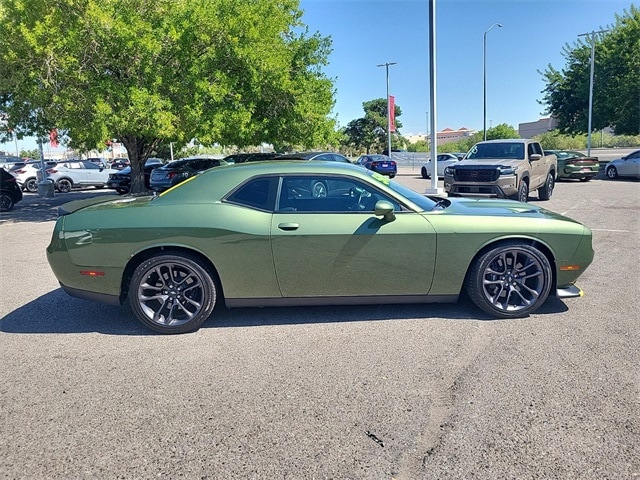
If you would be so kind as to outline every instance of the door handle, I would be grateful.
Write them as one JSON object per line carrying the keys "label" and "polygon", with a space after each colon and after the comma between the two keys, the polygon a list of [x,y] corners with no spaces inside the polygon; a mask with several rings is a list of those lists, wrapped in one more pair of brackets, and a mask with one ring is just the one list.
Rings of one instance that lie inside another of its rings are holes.
{"label": "door handle", "polygon": [[291,223],[280,223],[278,226],[279,229],[287,231],[291,231],[296,230],[300,227],[298,223],[289,222]]}

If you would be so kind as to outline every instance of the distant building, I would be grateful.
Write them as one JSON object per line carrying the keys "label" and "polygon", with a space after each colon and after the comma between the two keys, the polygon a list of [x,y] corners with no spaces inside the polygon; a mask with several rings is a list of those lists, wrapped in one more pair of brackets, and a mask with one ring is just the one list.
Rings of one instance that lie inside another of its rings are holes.
{"label": "distant building", "polygon": [[537,135],[551,131],[556,129],[558,124],[556,118],[552,117],[547,117],[534,122],[519,123],[518,131],[521,138],[532,138]]}
{"label": "distant building", "polygon": [[[477,131],[468,129],[466,127],[462,127],[457,130],[454,130],[450,128],[446,128],[437,133],[437,144],[440,145],[457,141],[466,137],[472,136]],[[410,143],[415,143],[418,141],[430,141],[430,135],[422,134],[404,136]]]}

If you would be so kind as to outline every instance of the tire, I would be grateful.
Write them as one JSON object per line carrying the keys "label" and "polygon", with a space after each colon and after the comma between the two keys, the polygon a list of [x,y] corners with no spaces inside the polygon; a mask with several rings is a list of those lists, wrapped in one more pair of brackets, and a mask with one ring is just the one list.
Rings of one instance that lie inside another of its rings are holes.
{"label": "tire", "polygon": [[517,194],[512,197],[512,199],[525,203],[528,201],[528,197],[529,189],[527,182],[523,180],[521,180],[520,185],[519,185]]}
{"label": "tire", "polygon": [[320,181],[317,181],[312,183],[311,188],[311,193],[312,197],[317,198],[322,198],[327,197],[327,187],[325,183]]}
{"label": "tire", "polygon": [[127,194],[129,192],[129,188],[115,188],[116,192],[121,195]]}
{"label": "tire", "polygon": [[591,177],[584,177],[579,179],[581,180],[579,181],[583,182],[587,182],[591,180]]}
{"label": "tire", "polygon": [[609,179],[616,179],[618,176],[617,170],[615,167],[611,166],[606,169],[606,174]]}
{"label": "tire", "polygon": [[72,190],[73,186],[71,180],[64,178],[59,180],[58,180],[56,184],[56,189],[61,193],[68,193]]}
{"label": "tire", "polygon": [[393,179],[396,175],[395,173],[391,173],[389,176],[390,179]]}
{"label": "tire", "polygon": [[94,185],[95,189],[102,189],[106,186],[104,185],[95,185],[95,187]]}
{"label": "tire", "polygon": [[37,193],[38,191],[38,183],[36,178],[28,178],[24,183],[24,190],[31,193]]}
{"label": "tire", "polygon": [[144,261],[134,270],[128,292],[129,303],[137,318],[150,329],[163,334],[179,334],[197,330],[212,313],[217,301],[217,289],[213,274],[191,255],[182,253],[156,255]]}
{"label": "tire", "polygon": [[554,177],[552,173],[548,173],[546,180],[543,186],[538,189],[538,198],[542,201],[546,201],[550,199],[553,193],[554,185]]}
{"label": "tire", "polygon": [[549,294],[553,281],[553,275],[549,260],[542,252],[532,246],[516,242],[511,242],[494,247],[474,260],[468,274],[465,284],[467,294],[474,304],[483,311],[495,317],[502,318],[516,318],[525,316],[534,312],[545,302]]}
{"label": "tire", "polygon": [[14,208],[15,204],[13,198],[10,194],[6,193],[0,193],[0,212],[6,212],[10,211]]}
{"label": "tire", "polygon": [[426,179],[430,178],[429,177],[426,167],[423,166],[421,169],[421,174],[422,178]]}

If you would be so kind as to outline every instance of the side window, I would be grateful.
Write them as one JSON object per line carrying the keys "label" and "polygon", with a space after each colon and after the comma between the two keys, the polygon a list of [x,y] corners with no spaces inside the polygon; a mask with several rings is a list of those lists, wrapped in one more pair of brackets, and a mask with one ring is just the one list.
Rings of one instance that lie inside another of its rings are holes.
{"label": "side window", "polygon": [[86,169],[92,169],[99,170],[99,167],[93,163],[89,161],[84,161],[86,162],[82,162],[81,168],[82,167]]}
{"label": "side window", "polygon": [[251,180],[240,187],[227,197],[226,201],[240,205],[267,211],[273,211],[275,202],[275,195],[278,177],[264,177]]}
{"label": "side window", "polygon": [[401,206],[390,198],[372,186],[353,178],[332,176],[284,176],[280,185],[277,207],[277,212],[306,212],[310,213],[341,212],[345,213],[364,212],[373,212],[376,202],[380,200],[386,200],[392,203],[397,211],[401,211]]}
{"label": "side window", "polygon": [[539,144],[535,143],[530,143],[528,146],[528,153],[529,157],[533,154],[543,154],[542,150]]}

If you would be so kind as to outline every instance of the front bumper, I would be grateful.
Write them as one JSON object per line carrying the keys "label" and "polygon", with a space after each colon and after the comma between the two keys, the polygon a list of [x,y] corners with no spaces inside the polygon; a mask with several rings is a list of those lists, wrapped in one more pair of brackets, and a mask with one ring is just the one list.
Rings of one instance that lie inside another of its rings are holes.
{"label": "front bumper", "polygon": [[556,296],[561,299],[570,298],[580,297],[584,296],[584,292],[578,287],[574,285],[569,285],[564,287],[560,287],[556,289]]}
{"label": "front bumper", "polygon": [[496,182],[469,182],[455,181],[452,176],[444,176],[444,190],[451,196],[466,196],[475,197],[498,198],[510,198],[517,195],[517,177],[512,175],[500,176]]}

